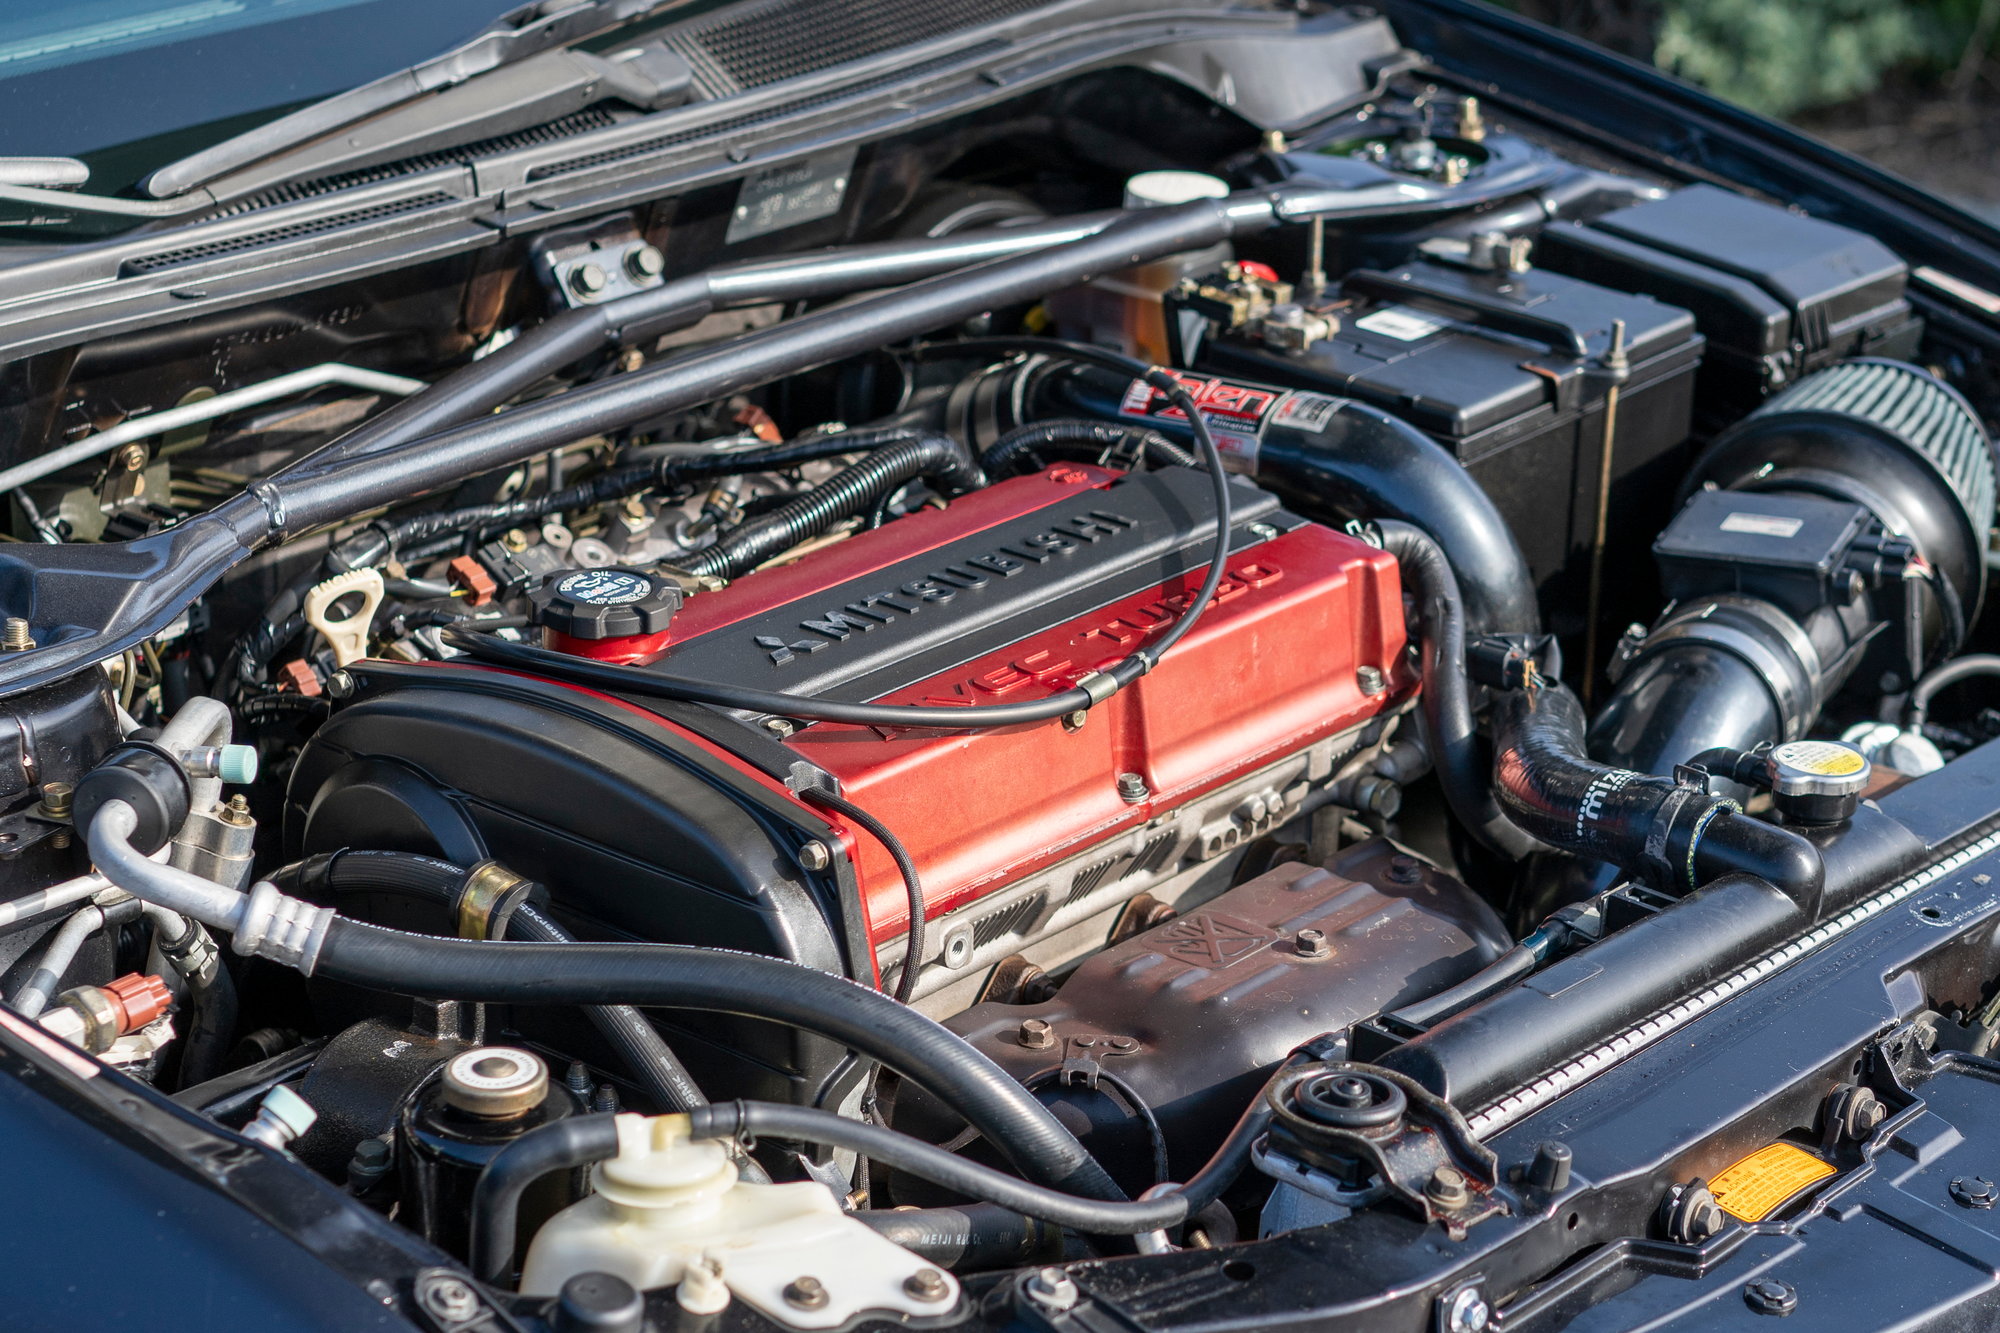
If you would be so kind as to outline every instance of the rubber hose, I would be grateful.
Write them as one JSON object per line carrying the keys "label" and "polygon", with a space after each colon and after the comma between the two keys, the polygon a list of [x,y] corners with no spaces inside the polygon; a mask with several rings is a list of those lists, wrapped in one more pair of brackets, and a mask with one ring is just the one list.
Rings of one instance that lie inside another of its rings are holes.
{"label": "rubber hose", "polygon": [[525,1132],[494,1155],[480,1175],[472,1195],[469,1265],[475,1276],[486,1282],[505,1283],[511,1265],[521,1199],[529,1188],[551,1172],[580,1168],[615,1155],[619,1148],[614,1115],[585,1115],[568,1117]]}
{"label": "rubber hose", "polygon": [[1765,879],[1802,904],[1816,906],[1824,872],[1817,848],[1794,832],[1748,818],[1726,800],[1667,778],[1604,765],[1585,757],[1583,711],[1566,686],[1550,681],[1534,689],[1498,694],[1492,712],[1495,741],[1494,783],[1504,809],[1517,827],[1551,846],[1642,874],[1662,888],[1684,893],[1726,873],[1743,872]]}
{"label": "rubber hose", "polygon": [[905,887],[908,921],[904,962],[892,996],[906,1005],[912,997],[926,952],[927,908],[916,864],[906,847],[885,825],[861,808],[843,798],[823,790],[809,789],[801,793],[803,800],[840,815],[869,833],[891,854]]}
{"label": "rubber hose", "polygon": [[1395,520],[1378,521],[1384,549],[1397,558],[1402,581],[1416,593],[1422,657],[1419,720],[1428,752],[1451,811],[1465,829],[1488,850],[1517,861],[1538,846],[1503,816],[1496,802],[1470,706],[1470,689],[1465,672],[1465,612],[1458,581],[1440,545],[1418,526]]}
{"label": "rubber hose", "polygon": [[1059,1252],[1060,1232],[1041,1221],[991,1203],[975,1202],[946,1207],[863,1210],[851,1216],[898,1245],[939,1266],[958,1272],[1026,1265]]}
{"label": "rubber hose", "polygon": [[[652,1023],[638,1009],[625,1005],[591,1005],[583,1008],[639,1084],[665,1111],[684,1111],[707,1105],[709,1100]],[[531,903],[523,903],[512,912],[507,927],[512,938],[531,942],[574,943],[575,938]]]}
{"label": "rubber hose", "polygon": [[946,435],[924,432],[873,451],[865,459],[760,518],[745,524],[683,561],[679,567],[692,575],[731,578],[867,509],[877,499],[922,476],[949,498],[984,485],[984,477],[965,445]]}
{"label": "rubber hose", "polygon": [[[746,1136],[793,1139],[854,1152],[947,1189],[1073,1230],[1099,1235],[1133,1235],[1177,1226],[1219,1196],[1248,1161],[1252,1141],[1263,1128],[1257,1109],[1269,1105],[1262,1095],[1208,1163],[1183,1187],[1143,1201],[1113,1201],[1078,1197],[1025,1182],[906,1134],[808,1107],[741,1101],[714,1105],[689,1115],[691,1134],[696,1138],[736,1140]],[[1256,1134],[1244,1131],[1247,1122],[1255,1122]]]}
{"label": "rubber hose", "polygon": [[[435,905],[455,915],[469,872],[450,862],[410,853],[364,850],[345,850],[320,854],[275,872],[270,878],[282,888],[309,892],[319,888],[334,896],[359,890],[404,894]],[[635,1080],[665,1111],[680,1111],[707,1104],[707,1097],[649,1020],[636,1009],[625,1005],[585,1005],[583,1010],[619,1055]],[[574,937],[529,902],[522,901],[507,915],[506,928],[511,937],[530,942],[574,944]]]}
{"label": "rubber hose", "polygon": [[1473,1004],[1524,978],[1535,969],[1539,960],[1533,949],[1517,945],[1471,976],[1451,987],[1390,1013],[1386,1017],[1419,1028],[1427,1028],[1469,1007]]}
{"label": "rubber hose", "polygon": [[1912,689],[1906,706],[1905,725],[1911,728],[1920,728],[1927,720],[1930,706],[1936,695],[1949,686],[1969,678],[2000,674],[2000,656],[1988,654],[1972,654],[1951,661],[1925,674]]}
{"label": "rubber hose", "polygon": [[315,975],[396,994],[524,1004],[630,1004],[642,1007],[697,1009],[784,1023],[833,1039],[879,1061],[927,1088],[998,1146],[1024,1173],[1045,1184],[1107,1200],[1121,1197],[1110,1177],[1051,1112],[981,1052],[941,1025],[864,986],[793,963],[759,955],[673,945],[493,943],[411,935],[337,917],[328,926]]}
{"label": "rubber hose", "polygon": [[1154,431],[1077,417],[1029,423],[1006,431],[982,456],[980,464],[990,477],[1004,477],[1039,469],[1051,458],[1100,463],[1107,453],[1120,449],[1135,450],[1150,467],[1172,465],[1192,467],[1200,465],[1193,454]]}
{"label": "rubber hose", "polygon": [[207,1081],[218,1073],[229,1049],[239,1016],[239,997],[233,976],[226,965],[218,958],[212,977],[205,986],[191,983],[189,1028],[179,1071],[180,1086],[186,1087]]}

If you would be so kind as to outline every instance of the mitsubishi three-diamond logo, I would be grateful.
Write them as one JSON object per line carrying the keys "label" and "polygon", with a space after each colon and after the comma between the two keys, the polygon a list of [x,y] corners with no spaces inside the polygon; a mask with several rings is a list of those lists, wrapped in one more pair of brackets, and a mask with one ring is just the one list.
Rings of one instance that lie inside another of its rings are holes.
{"label": "mitsubishi three-diamond logo", "polygon": [[1198,912],[1170,923],[1165,932],[1168,955],[1183,962],[1210,968],[1223,968],[1273,941],[1277,937],[1265,929],[1217,914]]}

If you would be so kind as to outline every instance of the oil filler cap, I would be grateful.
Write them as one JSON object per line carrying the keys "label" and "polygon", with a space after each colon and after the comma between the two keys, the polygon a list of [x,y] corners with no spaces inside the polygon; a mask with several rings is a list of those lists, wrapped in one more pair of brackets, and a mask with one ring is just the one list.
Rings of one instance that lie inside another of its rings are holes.
{"label": "oil filler cap", "polygon": [[574,570],[554,575],[530,595],[536,623],[554,632],[575,639],[596,641],[662,633],[683,601],[679,585],[662,577],[630,568],[610,567]]}
{"label": "oil filler cap", "polygon": [[1835,741],[1800,740],[1778,745],[1766,755],[1774,804],[1787,821],[1806,824],[1829,824],[1843,822],[1853,814],[1873,771],[1870,762],[1855,748]]}

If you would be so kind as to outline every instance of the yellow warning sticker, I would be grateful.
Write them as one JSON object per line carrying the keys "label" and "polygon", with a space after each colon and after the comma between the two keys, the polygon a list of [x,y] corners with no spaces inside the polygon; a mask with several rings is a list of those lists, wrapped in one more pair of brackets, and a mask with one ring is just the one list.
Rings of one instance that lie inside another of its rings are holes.
{"label": "yellow warning sticker", "polygon": [[1789,767],[1809,773],[1830,777],[1848,776],[1861,771],[1866,761],[1856,750],[1841,744],[1817,741],[1801,741],[1785,744],[1773,756]]}
{"label": "yellow warning sticker", "polygon": [[1734,1163],[1710,1181],[1710,1189],[1718,1205],[1729,1214],[1744,1222],[1758,1222],[1815,1183],[1835,1173],[1834,1167],[1811,1153],[1787,1143],[1774,1143]]}

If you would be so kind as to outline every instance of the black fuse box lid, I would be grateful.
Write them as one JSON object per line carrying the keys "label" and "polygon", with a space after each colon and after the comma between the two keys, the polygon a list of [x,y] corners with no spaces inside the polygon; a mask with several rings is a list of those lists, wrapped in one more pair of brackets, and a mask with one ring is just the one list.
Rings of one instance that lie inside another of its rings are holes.
{"label": "black fuse box lid", "polygon": [[1897,255],[1868,235],[1712,186],[1696,184],[1650,202],[1619,209],[1587,223],[1561,222],[1545,227],[1535,249],[1537,263],[1595,282],[1650,293],[1693,312],[1713,354],[1742,359],[1753,377],[1748,386],[1754,392],[1769,390],[1842,357],[1865,354],[1908,355],[1922,330],[1906,299],[1907,267]]}

